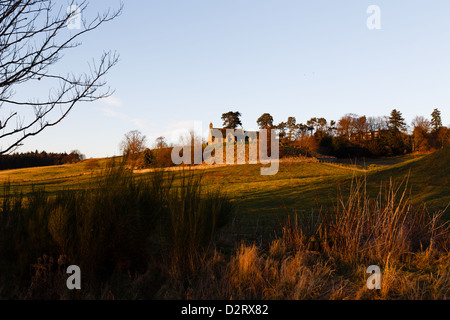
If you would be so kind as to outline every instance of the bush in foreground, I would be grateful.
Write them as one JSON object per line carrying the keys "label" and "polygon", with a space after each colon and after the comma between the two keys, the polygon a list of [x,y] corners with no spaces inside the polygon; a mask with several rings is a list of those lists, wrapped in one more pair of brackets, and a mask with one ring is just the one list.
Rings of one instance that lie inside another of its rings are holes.
{"label": "bush in foreground", "polygon": [[[167,267],[178,270],[187,264],[189,270],[195,270],[202,261],[203,252],[211,248],[216,231],[228,221],[232,208],[226,199],[218,193],[203,192],[200,187],[201,178],[187,173],[181,173],[183,183],[179,186],[173,186],[174,175],[161,171],[154,172],[149,179],[138,178],[122,165],[111,167],[85,190],[59,192],[56,196],[50,196],[40,189],[25,198],[20,194],[5,193],[0,214],[0,297],[51,299],[68,298],[104,298],[104,287],[127,288],[124,279],[143,274],[150,270],[154,273],[160,273],[161,268]],[[69,292],[65,286],[65,267],[72,264],[77,265],[82,269],[84,293]],[[154,261],[165,261],[167,265],[154,264]],[[150,292],[157,282],[148,287]]]}
{"label": "bush in foreground", "polygon": [[[365,193],[365,180],[355,180],[348,197],[341,197],[334,211],[323,213],[313,219],[298,216],[288,220],[283,229],[282,236],[272,241],[266,249],[252,244],[241,244],[230,257],[213,251],[195,278],[190,278],[188,286],[181,286],[178,278],[174,279],[165,287],[160,297],[203,299],[423,299],[448,299],[450,291],[450,255],[449,251],[450,237],[448,224],[441,221],[442,213],[429,214],[425,208],[415,209],[406,196],[406,188],[400,193],[399,186],[389,185],[385,193],[380,191],[378,198],[372,199]],[[381,267],[381,290],[369,290],[366,286],[368,265],[374,265]]]}

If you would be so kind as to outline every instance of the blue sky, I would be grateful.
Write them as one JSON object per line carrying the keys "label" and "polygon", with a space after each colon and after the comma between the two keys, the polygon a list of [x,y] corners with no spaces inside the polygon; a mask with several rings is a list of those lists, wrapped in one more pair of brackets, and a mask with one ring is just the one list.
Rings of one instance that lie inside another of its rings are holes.
{"label": "blue sky", "polygon": [[[110,99],[78,105],[61,124],[27,140],[18,151],[39,150],[62,152],[78,149],[89,157],[101,157],[119,154],[119,143],[126,132],[136,129],[148,136],[150,146],[156,137],[164,134],[170,141],[179,129],[187,129],[193,121],[202,121],[205,131],[210,121],[221,127],[221,114],[230,111],[241,111],[243,127],[256,130],[256,119],[265,112],[271,113],[276,124],[294,115],[299,123],[316,116],[335,121],[347,113],[370,116],[388,115],[393,108],[400,110],[409,124],[416,115],[429,117],[435,107],[441,110],[444,125],[450,125],[450,4],[447,0],[419,1],[316,0],[312,1],[288,0],[161,0],[156,1],[124,1],[124,11],[120,17],[85,36],[80,47],[66,54],[61,67],[73,66],[74,72],[86,70],[87,62],[99,57],[104,50],[116,50],[120,55],[120,62],[107,76],[108,83],[117,91]],[[378,5],[381,10],[381,30],[369,30],[366,25],[368,5]],[[90,3],[88,15],[116,6],[119,1],[97,0]],[[38,88],[29,88],[30,93]]]}

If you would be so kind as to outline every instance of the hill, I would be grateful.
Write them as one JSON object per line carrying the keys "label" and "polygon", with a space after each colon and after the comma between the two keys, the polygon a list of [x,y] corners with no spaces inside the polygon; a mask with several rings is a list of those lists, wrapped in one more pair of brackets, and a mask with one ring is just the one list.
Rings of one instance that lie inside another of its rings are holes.
{"label": "hill", "polygon": [[[414,202],[419,203],[426,203],[430,210],[443,210],[450,202],[450,148],[447,147],[415,160],[411,160],[388,167],[382,170],[377,170],[371,173],[369,177],[371,184],[378,183],[382,181],[389,181],[390,177],[397,181],[407,178],[408,184],[411,188],[411,192]],[[445,215],[449,217],[449,211]]]}
{"label": "hill", "polygon": [[48,192],[56,192],[65,189],[78,189],[83,188],[83,185],[90,182],[93,177],[101,173],[105,168],[108,162],[114,159],[117,161],[122,157],[108,158],[88,159],[72,164],[68,164],[48,166],[5,170],[0,170],[0,190],[4,188],[6,183],[10,185],[12,191],[19,191],[26,194],[34,188],[44,189]]}
{"label": "hill", "polygon": [[[336,201],[339,189],[346,195],[354,175],[366,176],[368,183],[368,192],[375,197],[380,189],[380,184],[388,184],[391,178],[398,184],[407,178],[413,202],[417,204],[426,203],[430,211],[443,210],[450,202],[450,170],[448,166],[450,155],[450,149],[446,148],[425,156],[397,158],[392,161],[388,159],[380,159],[370,160],[371,165],[363,169],[355,170],[353,166],[308,161],[296,162],[282,161],[278,174],[271,176],[260,176],[260,165],[244,165],[214,166],[204,169],[195,170],[193,174],[202,175],[205,189],[219,189],[224,193],[238,206],[238,212],[235,221],[243,233],[254,233],[254,230],[269,229],[279,224],[286,214],[294,212],[306,214],[317,213],[320,208],[330,208]],[[75,164],[47,167],[0,171],[0,188],[4,190],[4,183],[9,181],[13,191],[29,192],[34,188],[43,188],[51,194],[66,189],[82,189],[100,174],[110,159],[92,159]],[[137,176],[144,179],[154,173],[144,172]],[[180,175],[176,173],[175,184],[180,183]],[[94,167],[88,161],[94,161],[98,164]],[[446,217],[450,216],[448,211]]]}

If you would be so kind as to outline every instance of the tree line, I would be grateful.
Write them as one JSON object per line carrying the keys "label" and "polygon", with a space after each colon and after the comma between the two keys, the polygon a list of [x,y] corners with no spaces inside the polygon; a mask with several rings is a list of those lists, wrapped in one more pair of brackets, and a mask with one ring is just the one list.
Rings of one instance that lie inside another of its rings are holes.
{"label": "tree line", "polygon": [[57,165],[72,163],[75,163],[85,159],[85,156],[77,150],[72,151],[68,154],[64,152],[65,153],[48,153],[45,151],[39,152],[36,150],[35,152],[17,153],[6,155],[0,155],[0,170],[34,167]]}
{"label": "tree line", "polygon": [[[322,117],[313,117],[304,123],[300,122],[293,116],[277,124],[270,113],[264,113],[256,121],[260,129],[275,129],[280,137],[280,157],[315,156],[319,154],[343,158],[350,157],[370,157],[393,156],[416,152],[427,152],[442,148],[450,143],[450,129],[442,125],[441,113],[437,108],[432,111],[430,120],[422,116],[416,116],[409,127],[401,112],[394,108],[389,116],[370,117],[353,114],[346,114],[337,121],[326,119]],[[156,138],[153,149],[147,148],[147,137],[137,130],[126,133],[120,146],[124,160],[133,167],[140,168],[172,166],[171,151],[173,146],[168,144],[163,136]],[[235,129],[242,126],[240,111],[230,111],[221,115],[223,129]],[[199,141],[204,147],[206,143],[202,139],[191,132],[183,139],[183,143]]]}
{"label": "tree line", "polygon": [[[304,123],[298,122],[294,116],[290,116],[287,120],[275,124],[271,113],[264,113],[256,121],[260,129],[274,129],[278,132],[283,150],[291,150],[293,146],[303,150],[299,153],[313,154],[318,153],[339,157],[368,156],[376,157],[383,156],[393,156],[415,152],[428,152],[444,147],[450,143],[450,129],[442,125],[441,111],[436,108],[430,115],[430,119],[420,116],[415,117],[410,126],[408,126],[401,112],[394,108],[389,116],[373,117],[361,116],[354,114],[346,114],[337,121],[326,119],[322,117],[313,117]],[[223,126],[227,128],[236,128],[242,125],[240,119],[241,113],[237,111],[222,114]]]}

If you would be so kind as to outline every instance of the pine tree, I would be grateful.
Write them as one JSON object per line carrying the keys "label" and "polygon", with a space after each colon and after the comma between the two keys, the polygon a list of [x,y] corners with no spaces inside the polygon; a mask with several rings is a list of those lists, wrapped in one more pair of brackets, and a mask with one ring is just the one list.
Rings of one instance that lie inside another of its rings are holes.
{"label": "pine tree", "polygon": [[296,118],[294,117],[288,117],[287,124],[288,131],[288,135],[289,141],[291,141],[293,137],[293,134],[296,128]]}
{"label": "pine tree", "polygon": [[263,115],[258,118],[257,123],[260,129],[269,129],[273,128],[273,117],[268,113],[264,113]]}
{"label": "pine tree", "polygon": [[240,119],[241,115],[241,113],[237,111],[235,112],[230,111],[227,113],[223,113],[221,119],[223,120],[223,124],[224,128],[235,129],[239,126],[243,127]]}
{"label": "pine tree", "polygon": [[390,115],[389,122],[389,124],[391,128],[391,130],[396,131],[405,131],[406,129],[406,125],[405,120],[402,116],[401,112],[395,109],[393,109]]}
{"label": "pine tree", "polygon": [[442,126],[441,112],[436,108],[435,108],[431,115],[431,124],[435,132],[439,131]]}

